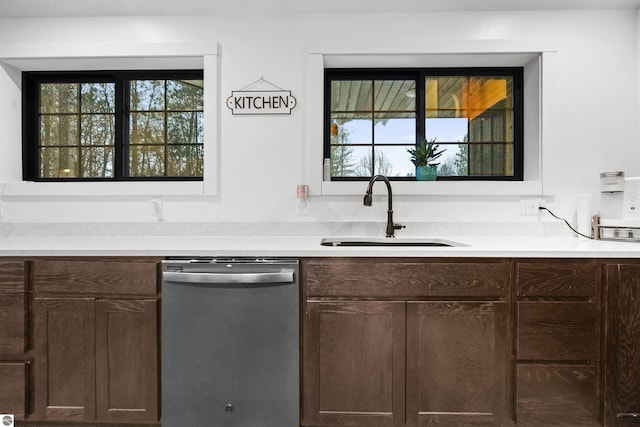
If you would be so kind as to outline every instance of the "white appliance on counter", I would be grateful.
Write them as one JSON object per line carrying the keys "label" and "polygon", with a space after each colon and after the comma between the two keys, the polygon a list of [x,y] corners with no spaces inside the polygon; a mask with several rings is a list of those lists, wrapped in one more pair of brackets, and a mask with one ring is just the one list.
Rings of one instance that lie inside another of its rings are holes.
{"label": "white appliance on counter", "polygon": [[624,177],[624,172],[601,173],[602,210],[606,210],[606,216],[599,219],[598,228],[598,238],[602,240],[623,241],[640,242],[640,177]]}

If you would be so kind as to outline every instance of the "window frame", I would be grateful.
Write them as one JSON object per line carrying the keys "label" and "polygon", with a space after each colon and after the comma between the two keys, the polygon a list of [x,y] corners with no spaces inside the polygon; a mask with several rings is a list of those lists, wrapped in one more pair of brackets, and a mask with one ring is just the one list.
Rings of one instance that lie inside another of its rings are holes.
{"label": "window frame", "polygon": [[[177,69],[173,70],[149,69],[151,70],[65,71],[22,71],[22,164],[23,180],[37,182],[133,182],[156,181],[204,181],[204,170],[202,176],[130,176],[130,166],[128,162],[129,146],[129,135],[128,126],[129,120],[128,81],[135,80],[204,80],[204,69]],[[115,99],[114,172],[113,177],[84,177],[50,178],[40,177],[40,157],[38,116],[40,112],[39,83],[89,83],[92,82],[115,82]]]}
{"label": "window frame", "polygon": [[[331,158],[331,84],[332,80],[347,79],[361,80],[389,79],[400,80],[410,78],[415,78],[416,84],[416,142],[420,136],[425,137],[425,79],[430,76],[476,76],[507,75],[513,78],[513,111],[514,129],[513,138],[514,174],[510,176],[502,175],[444,176],[438,176],[436,181],[524,181],[524,66],[510,66],[506,67],[413,67],[391,68],[352,68],[324,67],[323,138],[323,158]],[[368,181],[371,177],[333,177],[329,180],[336,182]],[[415,177],[393,177],[388,178],[394,181],[416,181]]]}

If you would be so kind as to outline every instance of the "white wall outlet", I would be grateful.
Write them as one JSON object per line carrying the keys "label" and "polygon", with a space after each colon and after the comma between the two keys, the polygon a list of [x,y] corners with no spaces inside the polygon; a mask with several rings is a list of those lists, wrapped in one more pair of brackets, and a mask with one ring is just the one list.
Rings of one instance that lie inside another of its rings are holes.
{"label": "white wall outlet", "polygon": [[0,426],[5,427],[15,427],[15,418],[13,414],[0,414]]}
{"label": "white wall outlet", "polygon": [[625,182],[623,200],[623,219],[636,219],[640,218],[640,177],[631,177],[625,178]]}
{"label": "white wall outlet", "polygon": [[163,207],[162,200],[160,199],[151,199],[150,201],[149,199],[149,204],[151,211],[151,216],[156,218],[158,222],[159,221],[163,221]]}
{"label": "white wall outlet", "polygon": [[543,205],[543,200],[536,198],[534,199],[522,199],[520,203],[520,214],[523,216],[538,216],[540,212],[539,207]]}

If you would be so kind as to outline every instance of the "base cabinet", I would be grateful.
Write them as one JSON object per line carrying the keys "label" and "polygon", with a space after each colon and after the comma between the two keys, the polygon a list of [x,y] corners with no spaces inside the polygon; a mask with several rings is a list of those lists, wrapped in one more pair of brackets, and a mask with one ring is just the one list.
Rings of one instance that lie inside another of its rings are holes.
{"label": "base cabinet", "polygon": [[32,268],[35,366],[34,371],[34,420],[134,423],[155,423],[159,418],[158,358],[159,353],[157,260],[132,259],[95,260],[51,259],[34,260]]}
{"label": "base cabinet", "polygon": [[158,404],[156,323],[157,317],[157,302],[153,300],[97,300],[93,298],[34,298],[35,360],[35,418],[46,420],[75,421],[146,422],[157,420]]}
{"label": "base cabinet", "polygon": [[[348,426],[352,427],[483,426],[601,426],[640,427],[640,260],[361,258],[309,258],[301,261],[302,309],[302,425],[310,427]],[[159,281],[157,258],[4,258],[0,263],[0,413],[12,413],[23,426],[83,425],[159,425]]]}
{"label": "base cabinet", "polygon": [[158,258],[68,258],[0,258],[0,381],[0,413],[14,414],[19,425],[48,427],[56,425],[103,426],[159,425],[159,293]]}
{"label": "base cabinet", "polygon": [[605,419],[607,426],[636,427],[640,426],[640,264],[636,263],[606,265],[607,311],[608,323],[606,333],[606,345],[607,349],[606,372],[607,381],[605,405]]}
{"label": "base cabinet", "polygon": [[[376,263],[365,261],[314,261],[303,264],[304,283],[312,285],[305,290],[303,349],[303,426],[349,426],[353,427],[449,425],[464,426],[503,426],[508,424],[507,384],[509,360],[508,304],[503,299],[507,292],[508,270],[506,263],[460,263],[413,261],[399,264],[388,260]],[[325,282],[327,272],[333,279]]]}
{"label": "base cabinet", "polygon": [[602,409],[601,318],[601,288],[598,264],[592,260],[530,260],[516,263],[515,273],[516,321],[516,373],[515,377],[516,393],[515,418],[519,426],[562,426],[585,427],[602,425]]}

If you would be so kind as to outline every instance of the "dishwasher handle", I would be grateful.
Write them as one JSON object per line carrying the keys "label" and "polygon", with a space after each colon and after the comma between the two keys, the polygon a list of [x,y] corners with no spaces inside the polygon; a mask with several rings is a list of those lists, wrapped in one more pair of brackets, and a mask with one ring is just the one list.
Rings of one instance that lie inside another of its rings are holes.
{"label": "dishwasher handle", "polygon": [[280,283],[294,283],[294,270],[283,270],[285,271],[273,272],[241,273],[182,272],[163,272],[163,281],[196,284],[257,284]]}

